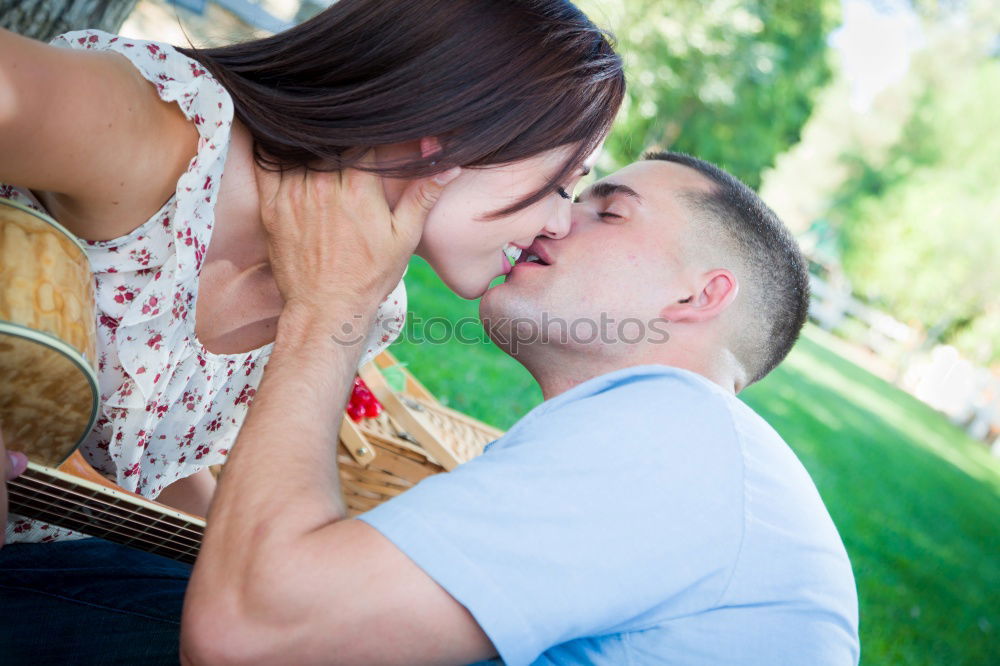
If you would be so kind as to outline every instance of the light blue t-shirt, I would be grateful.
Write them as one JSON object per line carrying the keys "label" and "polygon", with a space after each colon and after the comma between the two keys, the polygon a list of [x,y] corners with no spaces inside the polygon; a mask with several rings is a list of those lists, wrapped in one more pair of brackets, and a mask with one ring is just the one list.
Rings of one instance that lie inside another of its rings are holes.
{"label": "light blue t-shirt", "polygon": [[357,517],[376,528],[472,613],[507,665],[541,664],[824,665],[855,665],[859,659],[857,596],[851,567],[841,540],[810,477],[780,436],[745,404],[699,374],[667,366],[649,365],[629,368],[594,378],[536,407],[477,458],[448,473],[427,478],[403,494]]}

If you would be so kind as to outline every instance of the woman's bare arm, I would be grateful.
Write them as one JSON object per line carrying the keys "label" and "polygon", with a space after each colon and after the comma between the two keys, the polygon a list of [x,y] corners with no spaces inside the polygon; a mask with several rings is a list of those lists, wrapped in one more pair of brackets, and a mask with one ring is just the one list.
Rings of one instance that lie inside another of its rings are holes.
{"label": "woman's bare arm", "polygon": [[197,150],[197,131],[175,104],[161,101],[154,88],[126,58],[115,53],[81,51],[54,47],[0,29],[0,156],[0,181],[32,189],[55,217],[79,237],[100,241],[126,234],[149,218],[173,192],[176,182]]}

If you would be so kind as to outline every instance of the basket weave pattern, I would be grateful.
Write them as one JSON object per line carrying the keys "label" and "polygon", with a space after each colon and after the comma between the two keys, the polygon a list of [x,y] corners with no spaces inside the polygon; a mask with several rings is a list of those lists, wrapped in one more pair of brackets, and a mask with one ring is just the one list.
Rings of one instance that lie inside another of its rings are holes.
{"label": "basket weave pattern", "polygon": [[[488,443],[501,436],[503,432],[440,404],[402,367],[407,379],[406,388],[398,396],[398,403],[387,403],[387,409],[377,418],[365,419],[357,426],[374,456],[367,464],[360,464],[341,439],[338,448],[338,459],[343,493],[351,516],[364,512],[412,487],[422,479],[479,456]],[[404,428],[397,417],[399,408],[407,410],[426,424],[422,437],[433,436],[437,445],[452,457],[447,466],[428,451],[420,440]],[[382,367],[398,363],[388,352],[384,352],[373,362]]]}

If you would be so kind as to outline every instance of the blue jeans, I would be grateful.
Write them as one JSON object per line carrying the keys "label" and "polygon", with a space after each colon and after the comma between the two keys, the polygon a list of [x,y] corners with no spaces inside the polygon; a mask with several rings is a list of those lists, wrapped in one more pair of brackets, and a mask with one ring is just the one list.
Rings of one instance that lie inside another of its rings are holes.
{"label": "blue jeans", "polygon": [[0,549],[0,663],[12,666],[22,664],[84,665],[139,664],[179,664],[179,630],[183,598],[191,570],[191,566],[98,539],[89,539],[41,544],[11,544]]}

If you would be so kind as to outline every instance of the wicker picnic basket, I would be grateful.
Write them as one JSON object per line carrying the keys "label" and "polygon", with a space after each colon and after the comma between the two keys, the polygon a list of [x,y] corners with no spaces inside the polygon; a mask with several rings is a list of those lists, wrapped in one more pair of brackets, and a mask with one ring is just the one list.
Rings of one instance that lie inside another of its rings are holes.
{"label": "wicker picnic basket", "polygon": [[[356,424],[345,416],[340,435],[338,458],[342,487],[349,512],[353,516],[368,510],[414,486],[419,481],[433,474],[448,471],[480,454],[488,443],[501,436],[503,432],[443,405],[388,352],[383,352],[358,373],[385,408],[380,416],[363,420]],[[390,368],[406,380],[402,391],[392,391],[381,370]]]}

